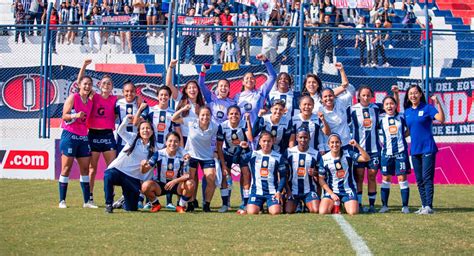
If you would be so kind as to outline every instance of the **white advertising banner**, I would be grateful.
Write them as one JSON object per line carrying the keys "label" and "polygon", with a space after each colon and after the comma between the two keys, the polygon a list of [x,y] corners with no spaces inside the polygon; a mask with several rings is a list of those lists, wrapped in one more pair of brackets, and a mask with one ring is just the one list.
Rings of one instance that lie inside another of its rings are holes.
{"label": "white advertising banner", "polygon": [[53,139],[10,139],[0,138],[0,178],[25,179],[50,179],[54,180],[55,170],[55,143]]}

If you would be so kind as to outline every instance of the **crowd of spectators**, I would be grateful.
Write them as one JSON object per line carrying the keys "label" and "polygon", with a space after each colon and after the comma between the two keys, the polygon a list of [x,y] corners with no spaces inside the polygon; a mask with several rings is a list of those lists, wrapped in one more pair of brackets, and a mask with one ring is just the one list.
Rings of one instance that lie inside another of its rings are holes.
{"label": "crowd of spectators", "polygon": [[[188,63],[194,63],[196,40],[203,34],[204,45],[213,44],[214,64],[223,64],[227,60],[235,60],[239,65],[242,58],[245,64],[250,64],[250,41],[255,29],[241,27],[254,26],[265,28],[257,35],[262,37],[262,52],[273,62],[295,57],[297,34],[286,31],[283,27],[299,27],[302,20],[305,27],[320,27],[313,33],[304,33],[311,66],[317,63],[319,73],[326,56],[329,63],[333,62],[334,48],[338,47],[338,39],[354,39],[335,31],[335,27],[358,28],[355,38],[355,47],[360,50],[360,66],[390,66],[385,55],[385,48],[393,48],[390,30],[370,30],[370,28],[391,28],[395,18],[401,19],[403,26],[411,29],[416,22],[416,16],[414,12],[414,0],[403,0],[402,7],[404,13],[403,17],[397,17],[395,10],[394,0],[374,0],[373,8],[347,8],[339,9],[329,0],[256,0],[249,6],[237,0],[175,0],[179,3],[177,15],[213,18],[212,32],[200,30],[192,27],[194,19],[185,24],[191,25],[180,33],[181,40],[180,61]],[[100,51],[103,44],[107,44],[110,35],[119,36],[121,40],[121,52],[126,52],[126,44],[130,53],[132,48],[131,29],[132,25],[166,25],[169,17],[169,1],[155,0],[60,0],[54,5],[57,16],[49,23],[63,25],[55,32],[55,41],[61,44],[86,44],[91,52]],[[34,25],[45,24],[47,0],[15,0],[12,7],[16,24],[26,24],[30,26],[21,27],[15,34],[15,40],[18,44],[19,36],[25,43],[25,35],[42,34]],[[111,31],[98,26],[104,26],[103,17],[112,15],[130,15],[129,26]],[[164,31],[163,27],[147,27],[146,37],[162,37]],[[229,44],[229,31],[221,26],[238,26],[232,33],[232,44]],[[304,17],[299,17],[301,4],[303,5]],[[288,38],[285,45],[281,42],[281,38]],[[414,40],[414,36],[407,34],[407,39]],[[83,25],[97,25],[93,28],[87,28]],[[283,51],[278,47],[285,47]],[[377,59],[381,56],[381,62]]]}

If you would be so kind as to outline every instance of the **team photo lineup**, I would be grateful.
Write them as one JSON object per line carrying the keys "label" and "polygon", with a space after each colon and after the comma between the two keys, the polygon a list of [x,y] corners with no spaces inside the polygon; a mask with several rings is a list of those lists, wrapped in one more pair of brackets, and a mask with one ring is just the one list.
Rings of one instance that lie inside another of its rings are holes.
{"label": "team photo lineup", "polygon": [[[214,90],[210,90],[205,83],[210,64],[202,65],[198,81],[192,80],[182,85],[174,85],[172,80],[178,60],[172,60],[167,68],[166,83],[156,90],[158,105],[150,106],[136,93],[133,81],[124,81],[123,96],[112,95],[113,82],[110,76],[104,75],[100,82],[98,93],[93,90],[92,78],[84,75],[86,67],[91,63],[90,59],[85,60],[77,79],[78,92],[70,95],[64,104],[61,128],[61,174],[59,178],[59,208],[67,208],[66,199],[70,170],[75,159],[79,165],[81,186],[85,208],[99,208],[93,198],[102,192],[94,191],[96,172],[104,172],[105,211],[112,214],[118,207],[128,211],[146,210],[157,213],[162,207],[160,200],[166,201],[165,207],[180,213],[191,212],[202,206],[202,212],[212,212],[210,205],[215,193],[220,190],[222,205],[217,211],[222,213],[231,210],[230,197],[240,197],[241,203],[237,210],[237,214],[257,214],[264,212],[271,214],[303,212],[326,214],[345,212],[349,214],[387,212],[392,176],[397,176],[402,204],[401,212],[407,214],[410,194],[407,176],[414,169],[421,203],[415,214],[433,214],[433,179],[437,148],[431,129],[433,121],[445,122],[444,111],[435,95],[427,101],[422,89],[417,84],[408,88],[404,102],[400,103],[398,86],[392,86],[391,93],[380,102],[374,102],[374,92],[370,86],[362,86],[356,90],[350,83],[340,62],[334,64],[341,77],[341,84],[334,88],[324,88],[319,77],[309,73],[305,78],[300,92],[294,89],[293,78],[286,72],[277,73],[265,55],[259,54],[257,58],[266,68],[267,81],[257,89],[254,73],[247,73],[241,78],[242,90],[233,98],[229,98],[230,84],[226,79],[219,80]],[[240,170],[240,193],[232,190],[232,170]],[[98,170],[98,163],[101,153],[107,165],[106,170]],[[198,195],[199,179],[198,170],[202,171],[202,196]],[[378,192],[376,177],[379,169],[383,178]],[[379,209],[374,208],[378,194],[383,206]],[[368,196],[368,202],[361,202],[364,190]],[[411,151],[407,145],[406,137],[411,137]],[[404,106],[404,113],[399,112],[399,104]],[[117,187],[121,187],[122,194],[116,193]],[[366,175],[367,185],[363,184]]]}

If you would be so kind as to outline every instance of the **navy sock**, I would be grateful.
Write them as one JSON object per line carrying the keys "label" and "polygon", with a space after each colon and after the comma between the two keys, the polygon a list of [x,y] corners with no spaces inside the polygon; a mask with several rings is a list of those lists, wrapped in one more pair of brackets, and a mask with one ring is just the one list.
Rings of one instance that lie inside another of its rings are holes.
{"label": "navy sock", "polygon": [[229,190],[226,188],[221,188],[221,193],[222,205],[230,206],[229,205]]}
{"label": "navy sock", "polygon": [[408,206],[409,198],[409,194],[410,192],[408,184],[408,181],[402,181],[404,182],[399,182],[400,189],[402,202],[402,206]]}
{"label": "navy sock", "polygon": [[390,192],[391,183],[386,181],[382,181],[381,188],[381,197],[382,205],[384,206],[388,206],[388,203]]}
{"label": "navy sock", "polygon": [[362,192],[357,192],[357,198],[360,208],[362,205]]}
{"label": "navy sock", "polygon": [[83,195],[84,203],[86,203],[89,201],[90,197],[90,189],[89,176],[80,176],[80,183],[82,190]]}
{"label": "navy sock", "polygon": [[166,196],[167,204],[172,204],[172,194],[167,194]]}
{"label": "navy sock", "polygon": [[93,194],[91,191],[89,199],[91,201],[95,200],[93,198]]}
{"label": "navy sock", "polygon": [[60,201],[65,201],[67,193],[68,183],[68,177],[62,176],[60,176],[59,181],[59,193]]}
{"label": "navy sock", "polygon": [[202,201],[204,202],[206,199],[205,193],[207,186],[207,181],[205,176],[203,176],[202,179]]}
{"label": "navy sock", "polygon": [[376,200],[376,196],[377,192],[369,192],[368,194],[369,200],[369,204],[371,207],[374,206]]}

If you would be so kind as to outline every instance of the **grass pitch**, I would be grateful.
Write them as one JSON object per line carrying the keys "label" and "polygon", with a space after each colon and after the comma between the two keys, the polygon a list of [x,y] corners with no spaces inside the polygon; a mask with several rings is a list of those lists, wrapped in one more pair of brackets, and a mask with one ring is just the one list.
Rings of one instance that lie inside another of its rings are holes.
{"label": "grass pitch", "polygon": [[[57,209],[58,186],[56,181],[0,180],[0,255],[25,254],[45,255],[58,254],[193,254],[323,254],[341,255],[354,254],[351,244],[335,221],[331,216],[304,214],[273,216],[266,215],[252,216],[239,216],[233,211],[225,214],[196,212],[192,214],[178,214],[165,209],[157,213],[140,212],[130,213],[117,210],[112,214],[104,214],[103,184],[98,181],[95,191],[96,202],[102,207],[98,209],[83,209],[79,182],[73,180],[69,185],[67,201],[69,209]],[[414,214],[404,215],[400,213],[400,197],[398,187],[392,186],[390,202],[393,211],[386,214],[343,216],[364,240],[372,252],[377,255],[396,254],[474,254],[474,203],[471,196],[474,192],[474,186],[436,186],[435,195],[435,206],[436,214],[428,216],[419,216]],[[410,207],[413,212],[420,205],[416,187],[411,187]],[[240,195],[235,183],[232,198],[233,209],[238,208]],[[214,211],[220,204],[219,191],[213,200]]]}

